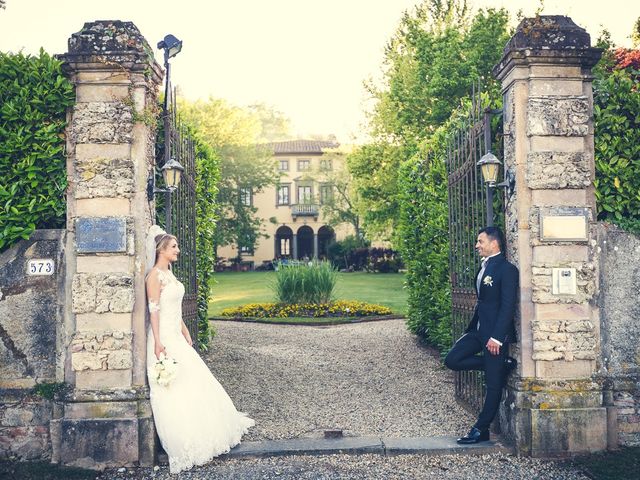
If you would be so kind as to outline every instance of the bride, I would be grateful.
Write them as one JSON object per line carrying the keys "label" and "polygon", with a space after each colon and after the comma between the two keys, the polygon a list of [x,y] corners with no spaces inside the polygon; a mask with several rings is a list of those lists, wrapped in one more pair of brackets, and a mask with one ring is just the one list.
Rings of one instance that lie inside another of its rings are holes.
{"label": "bride", "polygon": [[[255,422],[237,411],[228,395],[192,347],[192,339],[182,319],[182,302],[184,287],[171,272],[171,264],[176,261],[180,251],[175,237],[166,233],[159,227],[155,225],[150,228],[147,244],[147,269],[146,286],[150,319],[150,328],[147,341],[147,370],[150,388],[150,399],[156,427],[161,443],[169,458],[171,474],[205,463],[240,443],[241,438]],[[157,361],[165,357],[176,361],[177,373],[168,385],[159,381],[155,367]]]}

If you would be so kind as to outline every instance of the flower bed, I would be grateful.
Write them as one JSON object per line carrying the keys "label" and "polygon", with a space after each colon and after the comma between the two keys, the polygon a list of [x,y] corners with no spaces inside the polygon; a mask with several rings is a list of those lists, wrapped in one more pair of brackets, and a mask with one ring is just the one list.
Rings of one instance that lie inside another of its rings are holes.
{"label": "flower bed", "polygon": [[276,318],[299,317],[311,317],[315,318],[330,317],[363,317],[370,316],[389,315],[393,313],[388,307],[359,301],[347,301],[342,300],[333,302],[320,304],[308,303],[304,304],[262,303],[256,303],[248,304],[237,307],[224,309],[221,313],[221,316],[239,318]]}

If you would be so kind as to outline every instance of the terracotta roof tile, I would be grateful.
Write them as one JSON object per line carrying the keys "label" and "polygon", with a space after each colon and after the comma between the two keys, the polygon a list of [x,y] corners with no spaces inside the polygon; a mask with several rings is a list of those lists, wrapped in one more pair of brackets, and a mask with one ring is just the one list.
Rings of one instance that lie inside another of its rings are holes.
{"label": "terracotta roof tile", "polygon": [[293,140],[291,141],[275,142],[264,144],[265,147],[273,150],[274,154],[286,154],[309,153],[323,153],[324,150],[338,147],[340,143],[329,141],[303,140]]}

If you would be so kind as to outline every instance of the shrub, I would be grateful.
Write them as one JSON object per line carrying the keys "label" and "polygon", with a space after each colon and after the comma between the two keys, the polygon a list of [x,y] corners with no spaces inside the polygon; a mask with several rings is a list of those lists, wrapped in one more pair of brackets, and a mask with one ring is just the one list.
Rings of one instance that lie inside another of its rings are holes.
{"label": "shrub", "polygon": [[66,110],[75,100],[73,86],[61,73],[60,62],[41,50],[38,56],[0,53],[0,150],[0,252],[21,239],[27,239],[36,228],[56,228],[64,226],[66,209],[65,192],[67,184],[64,131],[66,124]]}
{"label": "shrub", "polygon": [[342,300],[328,303],[312,303],[294,304],[272,303],[257,303],[224,309],[221,313],[222,316],[241,318],[276,318],[299,317],[359,317],[379,315],[389,315],[393,313],[388,307],[359,301],[349,301]]}
{"label": "shrub", "polygon": [[332,243],[328,249],[328,257],[338,269],[346,269],[350,267],[354,267],[354,263],[356,260],[353,252],[365,249],[369,246],[369,242],[362,238],[358,238],[352,235],[349,235],[342,240]]}
{"label": "shrub", "polygon": [[337,271],[329,261],[314,261],[307,264],[287,264],[279,262],[274,282],[271,286],[278,302],[289,304],[313,303],[320,304],[329,302],[332,298],[337,278]]}
{"label": "shrub", "polygon": [[594,182],[598,213],[598,219],[618,224],[622,228],[640,234],[640,72],[636,69],[640,63],[638,50],[629,51],[618,49],[613,54],[605,55],[599,67],[595,69],[594,94],[595,154],[596,177]]}

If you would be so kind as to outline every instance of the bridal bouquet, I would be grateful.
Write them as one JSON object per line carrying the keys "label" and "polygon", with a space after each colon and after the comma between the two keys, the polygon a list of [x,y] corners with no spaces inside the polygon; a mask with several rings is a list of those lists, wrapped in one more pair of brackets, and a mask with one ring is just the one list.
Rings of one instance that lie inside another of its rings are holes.
{"label": "bridal bouquet", "polygon": [[168,386],[171,382],[177,375],[177,361],[174,359],[165,355],[164,353],[161,353],[160,358],[155,364],[153,368],[154,377],[158,384],[164,386]]}

